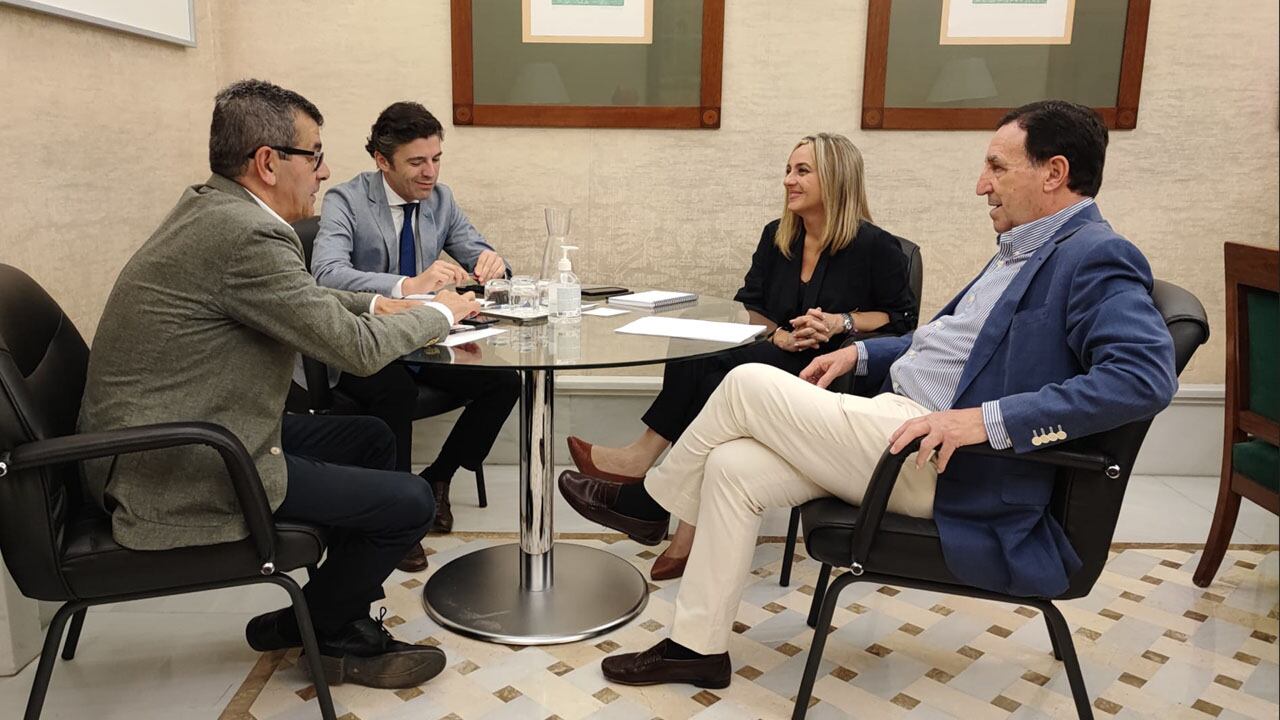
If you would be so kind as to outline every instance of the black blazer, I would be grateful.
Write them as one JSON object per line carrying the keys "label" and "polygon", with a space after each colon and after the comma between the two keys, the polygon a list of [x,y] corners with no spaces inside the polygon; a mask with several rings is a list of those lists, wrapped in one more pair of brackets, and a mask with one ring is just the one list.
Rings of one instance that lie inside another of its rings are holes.
{"label": "black blazer", "polygon": [[[794,250],[790,259],[783,256],[774,243],[774,235],[780,221],[775,220],[765,226],[742,287],[733,298],[778,324],[789,328],[789,321],[812,308],[819,307],[825,312],[880,311],[889,314],[889,323],[876,332],[897,335],[907,332],[916,326],[919,307],[910,290],[907,260],[896,237],[869,222],[862,222],[854,241],[834,255],[824,252],[819,258],[803,298],[800,294],[800,277],[803,254],[804,228],[793,245]],[[823,346],[823,350],[838,348],[847,336],[840,332]]]}

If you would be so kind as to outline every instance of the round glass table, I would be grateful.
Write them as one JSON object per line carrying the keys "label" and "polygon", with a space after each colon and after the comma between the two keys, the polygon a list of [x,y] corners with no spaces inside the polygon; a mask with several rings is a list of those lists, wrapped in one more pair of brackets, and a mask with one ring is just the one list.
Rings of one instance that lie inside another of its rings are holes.
{"label": "round glass table", "polygon": [[[616,329],[646,315],[745,323],[748,315],[741,303],[702,295],[697,301],[656,312],[635,310],[609,317],[584,315],[578,323],[516,325],[504,322],[493,327],[505,331],[459,347],[430,346],[404,357],[404,362],[417,365],[444,364],[518,370],[523,381],[519,405],[519,542],[489,547],[458,557],[436,570],[423,587],[423,600],[427,613],[442,626],[470,637],[513,645],[568,643],[603,633],[624,624],[643,610],[648,598],[647,581],[632,564],[606,551],[568,543],[555,543],[553,532],[554,469],[552,441],[554,381],[558,371],[660,364],[712,355],[760,341],[724,342],[626,334]],[[604,302],[597,307],[615,309]]]}

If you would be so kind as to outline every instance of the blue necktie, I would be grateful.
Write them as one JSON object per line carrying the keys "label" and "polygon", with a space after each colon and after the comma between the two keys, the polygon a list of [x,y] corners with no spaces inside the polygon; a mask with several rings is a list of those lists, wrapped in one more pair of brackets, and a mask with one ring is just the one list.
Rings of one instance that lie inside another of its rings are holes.
{"label": "blue necktie", "polygon": [[417,274],[416,257],[416,245],[413,227],[413,221],[418,205],[417,203],[407,203],[402,206],[404,213],[404,218],[399,240],[399,271],[401,275],[412,277]]}

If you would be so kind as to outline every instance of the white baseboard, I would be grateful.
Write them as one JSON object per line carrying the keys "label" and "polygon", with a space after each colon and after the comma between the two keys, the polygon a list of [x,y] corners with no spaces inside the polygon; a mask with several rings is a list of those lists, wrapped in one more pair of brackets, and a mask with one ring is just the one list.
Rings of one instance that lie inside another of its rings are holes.
{"label": "white baseboard", "polygon": [[[644,430],[640,418],[660,389],[662,378],[655,376],[566,376],[557,377],[554,404],[556,457],[561,464],[567,463],[564,438],[571,433],[605,445],[625,444]],[[1171,406],[1156,417],[1135,465],[1134,474],[1217,476],[1220,470],[1223,421],[1224,385],[1184,385],[1179,390]],[[416,465],[424,465],[434,458],[458,415],[456,411],[419,422],[415,426],[414,451]],[[518,463],[517,418],[514,412],[506,423],[489,457],[489,463],[514,464]]]}

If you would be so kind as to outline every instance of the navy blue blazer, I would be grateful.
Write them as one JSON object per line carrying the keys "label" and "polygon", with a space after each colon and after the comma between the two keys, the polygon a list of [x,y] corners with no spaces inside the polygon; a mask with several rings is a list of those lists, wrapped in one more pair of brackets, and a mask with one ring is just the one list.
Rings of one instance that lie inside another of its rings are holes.
{"label": "navy blue blazer", "polygon": [[[973,408],[996,398],[1017,454],[1102,432],[1154,415],[1170,403],[1177,386],[1172,339],[1150,296],[1152,277],[1149,265],[1139,250],[1113,230],[1093,205],[1075,215],[1029,259],[997,302],[976,341],[959,382],[953,408]],[[994,591],[1021,596],[1054,596],[1066,590],[1071,575],[1082,562],[1048,509],[1054,482],[1055,469],[1011,459],[955,454],[938,480],[933,511],[948,568],[962,581]],[[869,377],[888,386],[888,369],[909,347],[912,335],[866,340]],[[952,315],[967,286],[937,316]]]}

